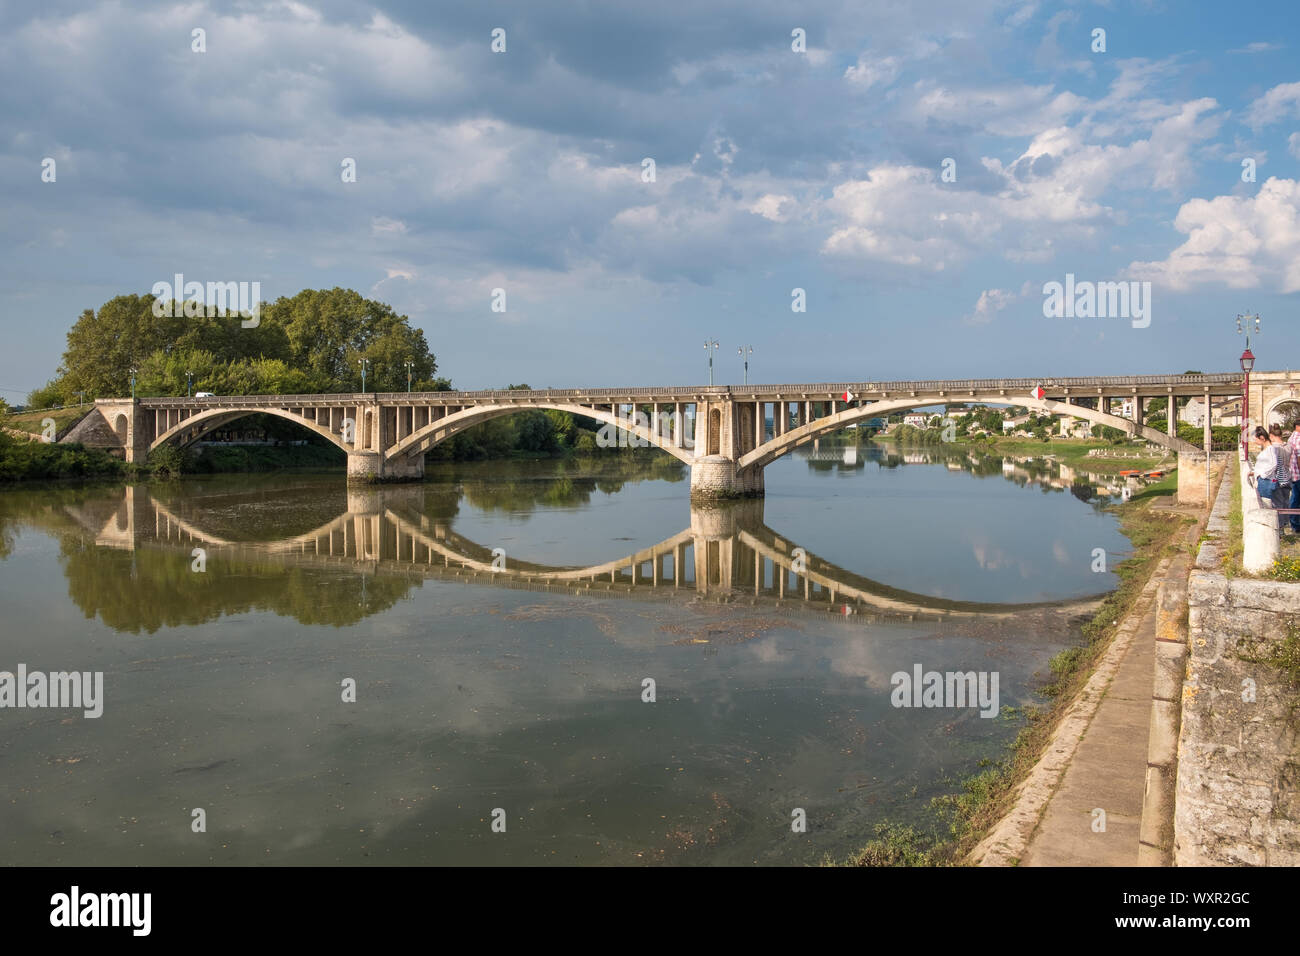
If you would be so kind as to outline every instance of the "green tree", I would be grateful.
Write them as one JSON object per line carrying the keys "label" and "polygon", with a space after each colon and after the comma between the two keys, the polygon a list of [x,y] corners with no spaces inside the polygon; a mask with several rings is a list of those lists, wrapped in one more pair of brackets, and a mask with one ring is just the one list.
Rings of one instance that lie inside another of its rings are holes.
{"label": "green tree", "polygon": [[86,309],[67,335],[67,346],[60,371],[60,386],[64,393],[84,390],[88,398],[130,395],[130,368],[139,366],[155,349],[172,349],[186,319],[153,316],[153,295],[123,295],[110,300],[97,311]]}
{"label": "green tree", "polygon": [[290,298],[282,297],[264,309],[264,320],[282,328],[287,338],[290,362],[316,379],[331,382],[330,391],[360,390],[362,359],[369,361],[366,377],[367,391],[404,391],[407,386],[406,361],[412,362],[412,383],[432,381],[437,364],[421,330],[410,327],[408,317],[397,314],[389,305],[364,298],[353,290],[337,288],[329,290],[304,290]]}

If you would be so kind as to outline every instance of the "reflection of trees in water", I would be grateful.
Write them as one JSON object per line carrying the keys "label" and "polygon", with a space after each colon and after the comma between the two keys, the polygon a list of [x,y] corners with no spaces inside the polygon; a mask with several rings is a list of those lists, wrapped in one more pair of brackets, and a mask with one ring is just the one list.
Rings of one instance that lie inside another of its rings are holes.
{"label": "reflection of trees in water", "polygon": [[[460,489],[469,503],[485,510],[528,512],[540,507],[561,507],[586,504],[595,492],[615,494],[627,484],[650,480],[683,481],[686,473],[684,464],[668,455],[651,459],[637,454],[607,459],[572,459],[547,462],[519,462],[514,469],[493,468],[489,471],[461,466],[451,469],[450,476],[460,480]],[[538,476],[539,465],[544,473]],[[513,471],[518,477],[509,477]]]}
{"label": "reflection of trees in water", "polygon": [[77,535],[64,535],[60,543],[61,559],[68,582],[69,597],[89,620],[97,616],[108,626],[118,631],[154,633],[162,627],[200,624],[233,614],[262,610],[293,618],[303,624],[350,625],[396,604],[421,582],[403,577],[347,574],[244,560],[230,562],[211,555],[204,573],[191,571],[191,557],[183,551],[142,549],[123,551],[99,548]]}
{"label": "reflection of trees in water", "polygon": [[0,492],[0,560],[9,557],[16,542],[18,529],[24,525],[34,525],[50,532],[81,531],[81,527],[64,508],[93,509],[106,520],[117,507],[116,499],[105,496],[104,486],[91,484],[80,486],[44,487],[38,490],[28,489],[17,489]]}

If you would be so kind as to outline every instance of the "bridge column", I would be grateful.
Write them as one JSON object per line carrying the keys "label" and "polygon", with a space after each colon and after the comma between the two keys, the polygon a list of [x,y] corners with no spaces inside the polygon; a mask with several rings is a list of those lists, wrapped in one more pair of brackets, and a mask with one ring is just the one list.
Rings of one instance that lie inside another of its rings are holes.
{"label": "bridge column", "polygon": [[1178,412],[1177,404],[1178,400],[1177,396],[1171,394],[1168,399],[1167,414],[1167,435],[1172,438],[1177,436]]}
{"label": "bridge column", "polygon": [[735,461],[722,455],[711,455],[698,459],[691,467],[691,496],[693,500],[706,500],[764,496],[765,489],[762,467],[754,467],[738,470]]}
{"label": "bridge column", "polygon": [[1212,426],[1211,422],[1212,404],[1212,399],[1207,388],[1204,401],[1203,439],[1204,445],[1204,449],[1207,454],[1212,451]]}
{"label": "bridge column", "polygon": [[364,483],[412,481],[423,481],[425,469],[424,454],[408,455],[387,459],[382,452],[372,451],[354,451],[347,454],[347,479],[349,483]]}

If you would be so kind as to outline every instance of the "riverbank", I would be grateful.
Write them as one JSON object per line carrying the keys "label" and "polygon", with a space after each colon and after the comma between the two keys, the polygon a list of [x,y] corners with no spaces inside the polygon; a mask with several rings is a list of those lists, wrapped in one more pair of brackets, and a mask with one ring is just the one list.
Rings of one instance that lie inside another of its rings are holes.
{"label": "riverbank", "polygon": [[[0,430],[0,485],[22,486],[42,482],[57,483],[90,479],[131,482],[199,475],[292,472],[344,471],[346,454],[332,445],[208,444],[186,449],[163,448],[151,455],[148,464],[128,463],[99,449],[73,444],[57,444]],[[683,467],[678,459],[657,448],[601,450],[588,453],[571,449],[550,454],[521,451],[489,460],[428,459],[425,478],[455,476],[478,477],[487,471],[508,473],[515,468],[526,468],[538,462],[551,462],[555,478],[576,470],[597,470],[612,477],[650,465],[665,480],[683,480]]]}
{"label": "riverbank", "polygon": [[[1025,709],[1023,726],[1004,757],[964,780],[953,793],[934,799],[921,815],[922,823],[887,821],[877,827],[877,837],[845,860],[833,861],[841,865],[877,866],[968,865],[973,852],[1010,815],[1030,778],[1042,762],[1066,721],[1079,718],[1080,703],[1097,691],[1091,685],[1101,669],[1118,665],[1106,659],[1121,634],[1130,639],[1152,598],[1155,575],[1164,560],[1182,549],[1182,540],[1196,520],[1170,509],[1177,484],[1168,478],[1125,503],[1109,507],[1119,515],[1121,532],[1133,543],[1133,555],[1115,568],[1121,582],[1079,631],[1079,643],[1052,658],[1040,692],[1044,705]],[[1040,795],[1045,805],[1055,787]]]}
{"label": "riverbank", "polygon": [[988,440],[958,440],[940,443],[922,443],[900,441],[887,435],[877,435],[870,440],[901,450],[911,448],[922,450],[939,447],[992,455],[1051,458],[1069,467],[1098,474],[1111,475],[1127,470],[1150,470],[1176,466],[1177,456],[1171,453],[1147,452],[1144,443],[1117,445],[1098,439],[1052,439],[1046,442],[1020,438],[999,438]]}

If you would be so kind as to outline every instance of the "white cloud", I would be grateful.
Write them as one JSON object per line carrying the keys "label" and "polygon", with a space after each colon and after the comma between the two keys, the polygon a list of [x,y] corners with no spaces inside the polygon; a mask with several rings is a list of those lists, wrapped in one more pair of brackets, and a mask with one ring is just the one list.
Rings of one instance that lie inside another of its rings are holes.
{"label": "white cloud", "polygon": [[1024,4],[1004,21],[1004,26],[1011,27],[1017,27],[1022,25],[1032,18],[1037,11],[1039,5],[1037,0],[1033,0]]}
{"label": "white cloud", "polygon": [[1254,130],[1300,114],[1300,82],[1276,85],[1250,104],[1246,112],[1246,122]]}
{"label": "white cloud", "polygon": [[382,216],[371,218],[371,232],[373,236],[388,235],[404,235],[409,230],[405,223],[400,220]]}
{"label": "white cloud", "polygon": [[848,67],[844,74],[844,79],[855,86],[865,90],[877,85],[888,86],[897,78],[902,64],[898,57],[888,56],[881,58],[874,58],[864,52],[858,59],[856,64]]}
{"label": "white cloud", "polygon": [[1283,44],[1271,42],[1256,41],[1239,48],[1229,49],[1228,54],[1254,54],[1279,50],[1283,48]]}
{"label": "white cloud", "polygon": [[984,325],[991,321],[995,314],[1002,311],[1015,302],[1027,296],[1031,290],[1031,285],[1027,280],[1018,292],[1012,290],[992,289],[984,290],[977,301],[973,312],[964,319],[965,323],[971,325]]}
{"label": "white cloud", "polygon": [[791,196],[766,193],[749,206],[749,211],[775,222],[783,222],[787,220],[795,203],[795,199]]}
{"label": "white cloud", "polygon": [[1270,177],[1254,196],[1221,195],[1209,200],[1194,199],[1182,205],[1175,220],[1175,228],[1189,237],[1162,262],[1132,262],[1128,269],[1134,278],[1158,280],[1174,290],[1187,290],[1196,285],[1219,284],[1236,289],[1264,288],[1285,293],[1300,292],[1300,182]]}
{"label": "white cloud", "polygon": [[[1150,188],[1173,190],[1195,174],[1194,149],[1217,132],[1222,117],[1212,112],[1217,104],[1209,98],[1186,102],[1151,127],[1149,136],[1123,145],[1087,143],[1089,124],[1053,127],[1036,135],[1018,158],[1006,165],[996,158],[982,159],[983,170],[1001,182],[996,192],[979,192],[940,182],[935,170],[898,166],[878,166],[865,179],[841,183],[823,204],[835,224],[821,251],[828,255],[872,260],[938,271],[985,248],[999,235],[1004,256],[1013,261],[1042,261],[1068,228],[1084,236],[1095,226],[1121,218],[1103,200],[1111,191]],[[958,184],[963,181],[959,163]]]}

